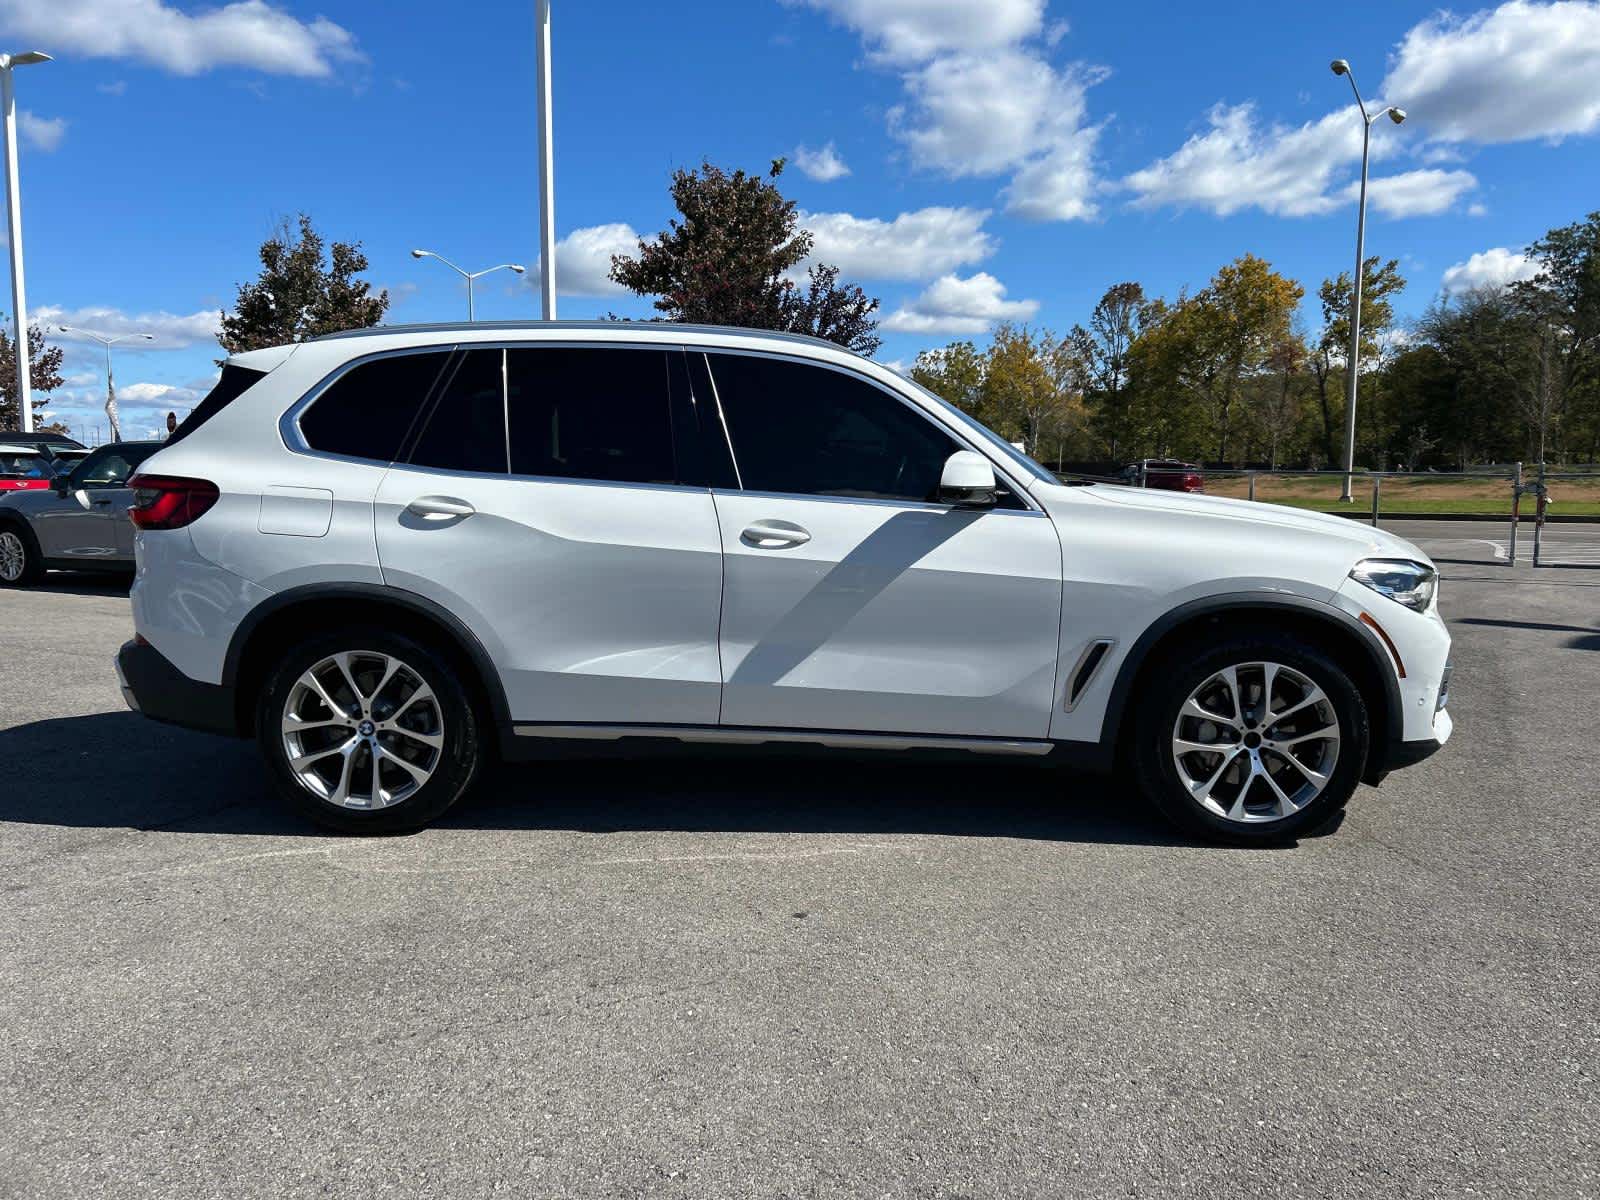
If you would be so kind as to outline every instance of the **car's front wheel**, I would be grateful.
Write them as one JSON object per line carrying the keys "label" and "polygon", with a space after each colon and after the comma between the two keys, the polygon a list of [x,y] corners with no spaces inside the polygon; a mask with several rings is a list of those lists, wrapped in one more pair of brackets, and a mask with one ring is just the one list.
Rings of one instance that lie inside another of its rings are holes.
{"label": "car's front wheel", "polygon": [[1278,841],[1323,823],[1347,803],[1359,782],[1370,740],[1367,708],[1353,680],[1321,646],[1288,633],[1264,632],[1260,635],[1232,637],[1215,646],[1180,646],[1143,676],[1148,692],[1136,701],[1133,762],[1144,792],[1164,814],[1185,829],[1234,842]]}
{"label": "car's front wheel", "polygon": [[317,823],[347,833],[378,833],[419,828],[447,810],[471,784],[483,753],[473,704],[450,661],[430,647],[407,637],[376,629],[354,628],[325,634],[284,654],[269,676],[256,717],[258,739],[284,796]]}

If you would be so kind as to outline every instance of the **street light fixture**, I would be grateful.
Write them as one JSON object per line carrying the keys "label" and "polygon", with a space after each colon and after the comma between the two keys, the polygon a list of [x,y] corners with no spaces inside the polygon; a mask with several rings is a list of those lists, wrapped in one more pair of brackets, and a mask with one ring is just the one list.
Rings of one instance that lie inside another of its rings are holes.
{"label": "street light fixture", "polygon": [[14,67],[50,62],[52,57],[38,50],[16,54],[0,54],[0,105],[3,109],[6,202],[8,214],[14,333],[17,364],[17,395],[23,432],[32,432],[31,365],[28,349],[26,307],[21,228],[16,116],[13,80]]}
{"label": "street light fixture", "polygon": [[466,280],[469,315],[469,323],[474,320],[474,306],[473,283],[476,279],[502,269],[508,269],[519,275],[525,273],[525,267],[515,263],[504,263],[475,272],[468,272],[441,255],[428,250],[414,249],[411,252],[413,259],[434,258],[458,273]]}
{"label": "street light fixture", "polygon": [[1356,84],[1348,60],[1336,59],[1329,65],[1332,72],[1349,80],[1364,123],[1355,266],[1350,317],[1350,340],[1347,364],[1346,463],[1341,501],[1352,501],[1352,482],[1356,433],[1356,412],[1360,351],[1360,316],[1364,271],[1364,231],[1371,127],[1376,120],[1386,114],[1396,126],[1403,123],[1407,114],[1403,109],[1391,106],[1369,113]]}
{"label": "street light fixture", "polygon": [[120,424],[114,389],[111,350],[113,345],[125,340],[136,339],[154,341],[154,334],[134,332],[111,336],[78,327],[58,325],[59,332],[87,337],[102,344],[106,353],[107,397],[105,406],[112,441],[120,441]]}

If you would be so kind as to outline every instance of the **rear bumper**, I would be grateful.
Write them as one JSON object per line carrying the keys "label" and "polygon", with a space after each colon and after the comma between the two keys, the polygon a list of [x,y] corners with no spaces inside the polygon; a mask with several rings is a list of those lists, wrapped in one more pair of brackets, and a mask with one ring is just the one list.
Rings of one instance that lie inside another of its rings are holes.
{"label": "rear bumper", "polygon": [[236,736],[234,688],[196,681],[185,675],[150,644],[131,640],[122,645],[115,659],[119,683],[125,701],[130,708],[154,720],[202,731]]}

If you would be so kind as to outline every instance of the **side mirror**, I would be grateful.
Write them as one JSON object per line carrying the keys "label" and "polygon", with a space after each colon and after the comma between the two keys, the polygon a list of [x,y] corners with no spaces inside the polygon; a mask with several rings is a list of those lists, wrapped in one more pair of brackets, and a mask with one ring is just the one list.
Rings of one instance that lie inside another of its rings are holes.
{"label": "side mirror", "polygon": [[58,496],[63,497],[68,496],[71,490],[70,479],[70,474],[62,474],[54,477],[53,482],[54,489]]}
{"label": "side mirror", "polygon": [[997,485],[992,465],[986,458],[972,451],[958,451],[947,459],[942,472],[939,489],[940,502],[964,508],[989,508],[995,506]]}

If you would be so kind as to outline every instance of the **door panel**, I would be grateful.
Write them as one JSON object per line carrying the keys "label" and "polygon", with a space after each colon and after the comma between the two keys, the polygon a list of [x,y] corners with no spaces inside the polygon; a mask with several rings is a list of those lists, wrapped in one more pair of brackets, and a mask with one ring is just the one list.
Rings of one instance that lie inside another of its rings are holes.
{"label": "door panel", "polygon": [[[524,722],[716,724],[720,687],[717,640],[722,565],[711,496],[704,490],[553,481],[396,468],[381,483],[375,505],[378,551],[385,583],[424,595],[452,611],[473,629],[499,667],[514,721]],[[472,509],[469,516],[450,511],[451,504]]]}
{"label": "door panel", "polygon": [[1031,511],[975,511],[920,505],[718,491],[713,493],[721,528],[724,568],[721,644],[724,678],[723,725],[1041,738],[1047,735],[1053,695],[1061,604],[1061,550],[1051,521]]}
{"label": "door panel", "polygon": [[48,558],[105,558],[114,555],[115,534],[110,521],[110,492],[105,489],[80,489],[61,497],[52,492],[34,519],[34,528],[43,555]]}

